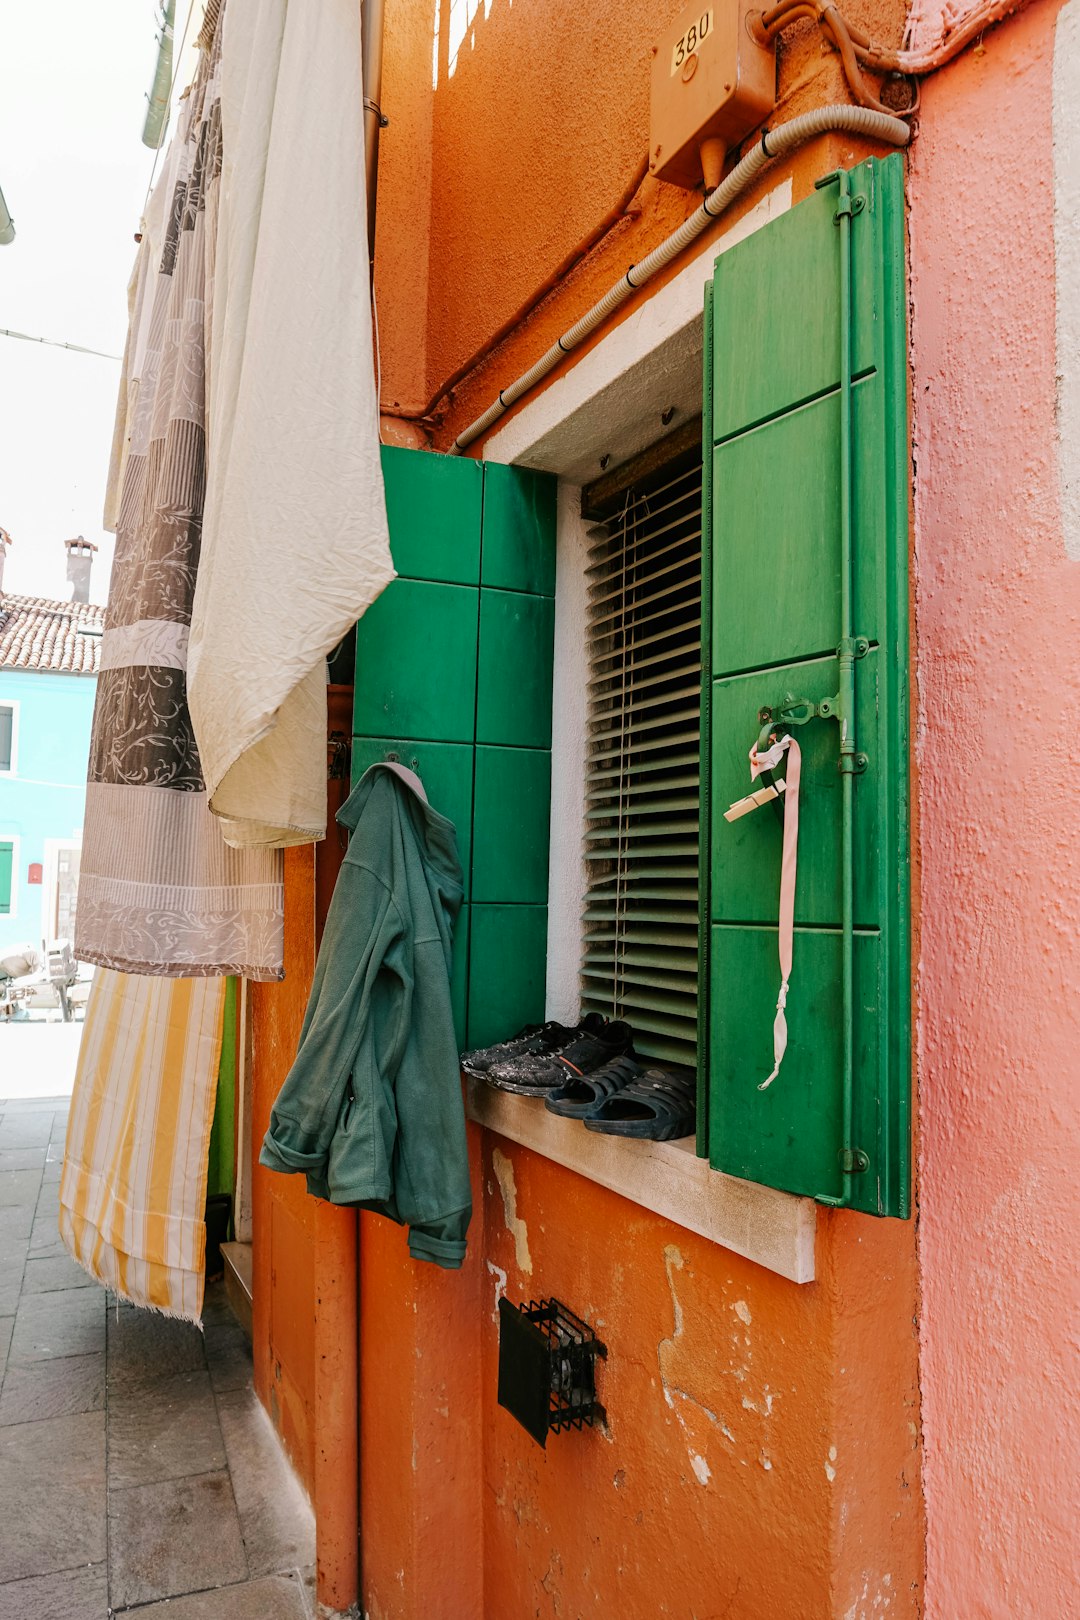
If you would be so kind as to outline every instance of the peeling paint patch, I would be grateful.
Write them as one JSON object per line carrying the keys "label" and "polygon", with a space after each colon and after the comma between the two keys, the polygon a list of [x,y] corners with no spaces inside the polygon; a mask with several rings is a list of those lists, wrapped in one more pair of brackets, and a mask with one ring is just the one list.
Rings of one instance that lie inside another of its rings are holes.
{"label": "peeling paint patch", "polygon": [[684,1327],[683,1311],[676,1292],[673,1271],[682,1269],[685,1263],[682,1255],[677,1245],[669,1244],[664,1249],[664,1260],[672,1302],[674,1317],[674,1328],[672,1339],[677,1339],[682,1335]]}
{"label": "peeling paint patch", "polygon": [[732,1307],[735,1314],[744,1325],[750,1325],[752,1320],[751,1314],[748,1306],[744,1300],[738,1300]]}
{"label": "peeling paint patch", "polygon": [[877,1582],[877,1590],[871,1595],[872,1576],[864,1574],[862,1594],[845,1613],[844,1620],[872,1620],[876,1617],[885,1617],[892,1605],[894,1595],[891,1591],[892,1579],[891,1573],[885,1572]]}
{"label": "peeling paint patch", "polygon": [[[664,1261],[672,1303],[673,1333],[659,1342],[657,1353],[664,1399],[669,1409],[673,1411],[687,1446],[687,1455],[695,1477],[704,1487],[711,1479],[711,1471],[705,1457],[694,1448],[694,1443],[700,1443],[684,1413],[684,1408],[690,1409],[688,1415],[700,1413],[716,1428],[722,1428],[718,1415],[697,1396],[683,1387],[680,1381],[680,1365],[687,1366],[687,1347],[684,1342],[685,1322],[683,1309],[675,1286],[675,1273],[683,1268],[685,1260],[677,1246],[668,1244],[664,1251]],[[732,1440],[731,1431],[725,1431]]]}
{"label": "peeling paint patch", "polygon": [[492,1320],[497,1323],[499,1319],[499,1302],[506,1292],[507,1284],[507,1272],[496,1265],[490,1259],[486,1261],[487,1271],[496,1278],[494,1303],[492,1311]]}
{"label": "peeling paint patch", "polygon": [[516,1183],[513,1163],[497,1146],[492,1153],[492,1165],[499,1185],[507,1229],[514,1239],[516,1260],[519,1268],[528,1274],[532,1273],[533,1267],[529,1249],[527,1227],[524,1219],[518,1216],[516,1206]]}

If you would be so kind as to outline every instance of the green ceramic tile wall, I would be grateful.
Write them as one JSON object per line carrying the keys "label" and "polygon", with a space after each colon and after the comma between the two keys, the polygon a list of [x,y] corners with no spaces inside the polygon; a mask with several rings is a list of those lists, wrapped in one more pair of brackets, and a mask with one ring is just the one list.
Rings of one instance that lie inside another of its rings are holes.
{"label": "green ceramic tile wall", "polygon": [[554,600],[549,598],[481,588],[476,721],[476,742],[551,749]]}
{"label": "green ceramic tile wall", "polygon": [[354,737],[352,745],[352,778],[354,786],[369,766],[387,758],[388,754],[396,754],[400,762],[420,775],[431,806],[454,823],[463,875],[466,901],[470,893],[473,808],[473,749],[471,745],[417,742],[406,739],[391,739]]}
{"label": "green ceramic tile wall", "polygon": [[422,777],[432,805],[456,823],[467,899],[456,934],[452,992],[461,1045],[483,1045],[543,1016],[546,967],[547,885],[557,482],[546,474],[389,447],[382,452],[392,547],[398,576],[358,624],[353,754],[354,783],[366,767],[393,751]]}
{"label": "green ceramic tile wall", "polygon": [[420,452],[398,447],[383,446],[382,455],[387,511],[393,560],[400,577],[476,585],[480,578],[481,507],[484,482],[484,465],[468,459],[424,453],[422,468],[417,461]]}
{"label": "green ceramic tile wall", "polygon": [[482,560],[481,583],[487,586],[545,596],[555,595],[556,480],[547,474],[490,463],[484,471]]}
{"label": "green ceramic tile wall", "polygon": [[358,627],[356,682],[354,704],[354,732],[361,736],[411,736],[419,739],[472,743],[475,735],[477,644],[477,591],[469,587],[400,579],[392,583],[366,612]]}
{"label": "green ceramic tile wall", "polygon": [[471,907],[470,953],[468,995],[468,1040],[470,1047],[485,1046],[513,1034],[526,1023],[542,1020],[545,996],[547,932],[547,907],[526,905],[475,905]]}
{"label": "green ceramic tile wall", "polygon": [[472,895],[477,902],[547,903],[548,879],[551,757],[548,750],[478,746],[475,751]]}

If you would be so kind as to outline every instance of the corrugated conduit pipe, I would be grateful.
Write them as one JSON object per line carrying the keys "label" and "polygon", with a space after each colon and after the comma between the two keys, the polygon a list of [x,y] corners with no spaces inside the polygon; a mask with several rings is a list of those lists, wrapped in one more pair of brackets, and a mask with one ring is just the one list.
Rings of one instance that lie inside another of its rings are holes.
{"label": "corrugated conduit pipe", "polygon": [[796,117],[768,132],[704,200],[698,210],[622,278],[528,370],[500,392],[496,401],[454,440],[448,454],[459,454],[483,434],[583,341],[605,323],[622,304],[676,258],[754,182],[763,169],[811,139],[827,133],[848,133],[875,139],[898,148],[907,145],[911,131],[903,119],[860,106],[838,104],[824,107]]}

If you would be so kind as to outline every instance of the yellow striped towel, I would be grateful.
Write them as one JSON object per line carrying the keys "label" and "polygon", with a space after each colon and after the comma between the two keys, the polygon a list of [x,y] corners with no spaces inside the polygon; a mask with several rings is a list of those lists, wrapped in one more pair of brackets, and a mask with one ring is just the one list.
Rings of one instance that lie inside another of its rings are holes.
{"label": "yellow striped towel", "polygon": [[205,1215],[209,1141],[215,1105],[226,987],[226,978],[178,979],[130,975],[98,967],[89,998],[71,1105],[60,1191],[60,1233],[71,1254],[91,1276],[135,1304],[200,1323],[204,1288]]}

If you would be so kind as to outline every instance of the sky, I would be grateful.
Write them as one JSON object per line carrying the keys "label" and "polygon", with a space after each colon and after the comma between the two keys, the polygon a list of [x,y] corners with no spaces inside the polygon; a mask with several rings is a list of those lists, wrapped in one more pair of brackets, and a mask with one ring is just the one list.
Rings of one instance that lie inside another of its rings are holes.
{"label": "sky", "polygon": [[[4,65],[0,110],[0,187],[15,223],[15,241],[0,248],[0,327],[122,355],[126,335],[128,282],[136,251],[135,238],[155,156],[140,140],[157,54],[157,9],[153,0],[36,0],[30,4],[0,3],[0,60]],[[0,525],[13,537],[4,572],[5,591],[68,599],[63,539],[81,534],[101,547],[91,577],[90,600],[105,602],[114,540],[100,526],[121,362],[0,336]],[[190,0],[177,0],[178,45]]]}

